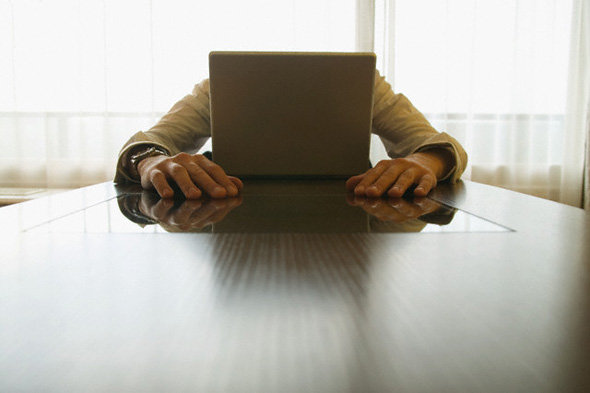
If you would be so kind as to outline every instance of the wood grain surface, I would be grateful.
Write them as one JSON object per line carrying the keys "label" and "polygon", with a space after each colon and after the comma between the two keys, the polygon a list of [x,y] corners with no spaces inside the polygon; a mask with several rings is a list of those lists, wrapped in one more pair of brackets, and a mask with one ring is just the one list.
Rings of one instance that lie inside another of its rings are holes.
{"label": "wood grain surface", "polygon": [[[590,219],[584,211],[466,181],[458,186],[437,189],[432,198],[511,228],[512,232],[398,233],[98,233],[39,230],[23,231],[59,216],[66,217],[115,195],[108,184],[40,201],[0,209],[4,233],[0,240],[0,391],[5,392],[459,392],[584,392],[590,389]],[[26,214],[43,206],[50,209],[37,221]],[[48,208],[67,200],[71,211],[64,207]]]}

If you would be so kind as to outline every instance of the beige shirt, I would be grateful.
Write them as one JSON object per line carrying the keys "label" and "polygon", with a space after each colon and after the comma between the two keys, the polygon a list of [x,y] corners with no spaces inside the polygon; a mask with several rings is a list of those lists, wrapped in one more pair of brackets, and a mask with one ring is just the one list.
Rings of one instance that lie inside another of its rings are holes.
{"label": "beige shirt", "polygon": [[[455,166],[440,180],[456,181],[464,171],[467,163],[467,155],[461,145],[453,138],[444,132],[440,133],[434,129],[426,119],[403,94],[394,93],[389,83],[376,72],[374,98],[372,132],[380,137],[390,158],[400,158],[416,152],[437,148],[445,148],[452,152],[455,158]],[[139,132],[132,136],[122,149],[119,156],[115,178],[116,183],[139,182],[138,177],[133,175],[129,160],[134,151],[149,146],[158,146],[173,156],[181,152],[195,153],[203,146],[211,134],[210,125],[209,96],[209,80],[207,79],[195,86],[192,92],[174,105],[167,114],[162,117],[159,122],[146,132]]]}

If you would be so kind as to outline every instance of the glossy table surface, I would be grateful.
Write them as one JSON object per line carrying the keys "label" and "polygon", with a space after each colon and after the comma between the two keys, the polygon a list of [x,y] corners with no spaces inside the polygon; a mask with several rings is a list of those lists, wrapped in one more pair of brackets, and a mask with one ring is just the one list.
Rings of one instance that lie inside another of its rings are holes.
{"label": "glossy table surface", "polygon": [[136,392],[573,392],[590,391],[590,216],[582,210],[469,181],[439,186],[428,199],[368,200],[347,196],[339,182],[247,182],[243,197],[221,201],[165,201],[133,187],[119,188],[107,183],[0,208],[0,391],[5,392]]}

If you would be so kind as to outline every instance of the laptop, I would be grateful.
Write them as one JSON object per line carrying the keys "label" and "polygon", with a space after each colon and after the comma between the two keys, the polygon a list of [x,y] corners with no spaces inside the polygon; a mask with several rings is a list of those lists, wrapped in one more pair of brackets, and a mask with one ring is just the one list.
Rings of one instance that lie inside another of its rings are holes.
{"label": "laptop", "polygon": [[362,173],[369,168],[369,156],[376,57],[373,53],[263,52],[211,52],[209,56],[211,125],[213,161],[220,165],[228,174],[244,178],[343,178]]}

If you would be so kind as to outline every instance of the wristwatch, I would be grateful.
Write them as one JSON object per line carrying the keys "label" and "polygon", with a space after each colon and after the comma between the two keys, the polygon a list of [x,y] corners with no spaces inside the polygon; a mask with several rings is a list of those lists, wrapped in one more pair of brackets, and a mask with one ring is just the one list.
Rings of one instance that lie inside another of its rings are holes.
{"label": "wristwatch", "polygon": [[140,150],[131,156],[130,161],[135,176],[139,177],[138,169],[137,167],[140,161],[147,158],[156,156],[161,155],[169,155],[164,149],[156,146],[152,146],[147,148]]}

